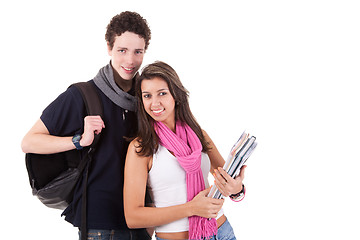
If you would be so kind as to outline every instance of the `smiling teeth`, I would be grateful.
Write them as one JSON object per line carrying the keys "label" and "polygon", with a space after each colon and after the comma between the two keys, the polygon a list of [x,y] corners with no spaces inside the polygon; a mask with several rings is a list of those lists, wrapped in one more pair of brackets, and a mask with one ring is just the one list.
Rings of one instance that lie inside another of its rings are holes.
{"label": "smiling teeth", "polygon": [[163,111],[162,109],[160,110],[155,110],[157,111],[153,110],[153,111],[156,115],[157,114]]}
{"label": "smiling teeth", "polygon": [[123,67],[125,70],[130,71],[134,68],[129,68]]}

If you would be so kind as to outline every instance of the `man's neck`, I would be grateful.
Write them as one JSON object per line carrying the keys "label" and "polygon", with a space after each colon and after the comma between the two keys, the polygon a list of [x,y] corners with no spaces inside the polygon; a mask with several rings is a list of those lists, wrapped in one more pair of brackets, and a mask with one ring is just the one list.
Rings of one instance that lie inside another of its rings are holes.
{"label": "man's neck", "polygon": [[132,88],[133,80],[134,79],[129,80],[125,80],[119,75],[117,71],[113,68],[113,70],[114,80],[118,87],[122,89],[124,92],[128,92]]}

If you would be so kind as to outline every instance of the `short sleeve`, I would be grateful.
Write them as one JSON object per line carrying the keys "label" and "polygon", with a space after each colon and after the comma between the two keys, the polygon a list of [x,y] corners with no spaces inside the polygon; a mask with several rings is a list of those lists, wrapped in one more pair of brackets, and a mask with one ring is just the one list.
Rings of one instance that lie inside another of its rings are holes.
{"label": "short sleeve", "polygon": [[65,91],[61,94],[49,105],[45,109],[40,117],[43,122],[51,135],[62,136],[71,136],[77,133],[83,133],[83,123],[86,112],[85,106],[79,91],[76,87],[72,86]]}

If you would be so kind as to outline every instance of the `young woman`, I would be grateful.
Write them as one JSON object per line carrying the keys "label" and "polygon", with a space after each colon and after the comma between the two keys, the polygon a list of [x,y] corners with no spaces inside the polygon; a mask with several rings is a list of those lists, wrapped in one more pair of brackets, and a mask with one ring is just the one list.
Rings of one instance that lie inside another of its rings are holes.
{"label": "young woman", "polygon": [[[161,62],[156,62],[145,67],[136,83],[135,89],[138,100],[138,137],[130,143],[125,164],[124,195],[124,206],[126,221],[129,228],[144,228],[155,227],[157,239],[216,239],[226,239],[236,239],[231,226],[222,211],[223,199],[214,199],[207,196],[210,189],[207,181],[209,171],[214,175],[216,185],[224,196],[233,195],[237,197],[243,193],[244,189],[242,182],[244,178],[244,167],[235,179],[231,178],[222,168],[225,162],[210,138],[200,127],[191,112],[188,101],[188,92],[183,86],[176,72],[168,64]],[[147,188],[155,206],[145,206],[145,199]]]}

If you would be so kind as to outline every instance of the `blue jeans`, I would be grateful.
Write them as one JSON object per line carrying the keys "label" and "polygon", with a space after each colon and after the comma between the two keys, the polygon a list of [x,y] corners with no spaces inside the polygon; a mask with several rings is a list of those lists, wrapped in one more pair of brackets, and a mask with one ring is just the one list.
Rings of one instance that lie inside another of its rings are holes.
{"label": "blue jeans", "polygon": [[[145,229],[141,229],[121,230],[99,230],[91,229],[89,230],[88,231],[88,240],[150,240],[151,238]],[[81,231],[79,231],[79,240],[81,239]]]}
{"label": "blue jeans", "polygon": [[[234,234],[233,229],[231,225],[227,219],[220,227],[216,236],[211,237],[209,240],[236,240],[236,238]],[[156,239],[159,240],[165,240],[167,239],[158,238],[156,235]]]}

